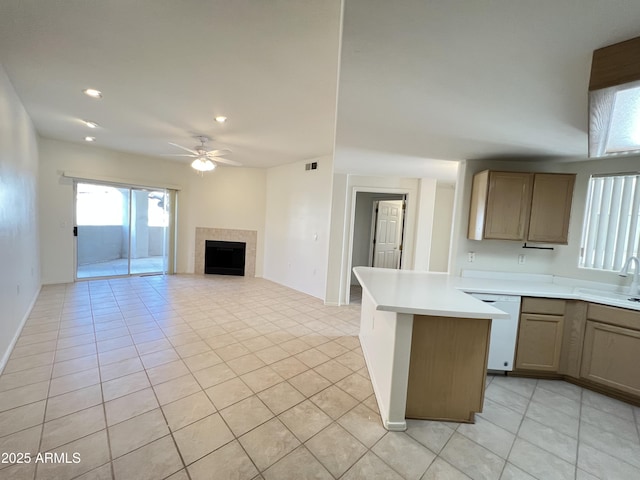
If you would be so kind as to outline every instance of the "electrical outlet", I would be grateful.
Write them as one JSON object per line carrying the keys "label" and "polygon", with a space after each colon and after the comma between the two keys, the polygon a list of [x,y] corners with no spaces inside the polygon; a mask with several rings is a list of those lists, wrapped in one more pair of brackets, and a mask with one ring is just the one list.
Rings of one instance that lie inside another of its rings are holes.
{"label": "electrical outlet", "polygon": [[468,263],[473,263],[475,260],[475,252],[468,252]]}
{"label": "electrical outlet", "polygon": [[526,263],[526,256],[524,254],[520,254],[518,257],[518,264],[522,265]]}

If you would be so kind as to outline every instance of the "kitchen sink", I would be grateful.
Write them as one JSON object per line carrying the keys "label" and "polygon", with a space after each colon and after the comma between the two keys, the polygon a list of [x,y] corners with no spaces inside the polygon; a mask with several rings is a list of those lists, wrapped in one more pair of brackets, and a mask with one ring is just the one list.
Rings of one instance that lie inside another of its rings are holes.
{"label": "kitchen sink", "polygon": [[640,297],[634,296],[627,294],[618,292],[614,292],[603,290],[589,289],[583,288],[585,289],[578,289],[579,293],[595,297],[605,298],[614,300],[623,301],[640,302]]}

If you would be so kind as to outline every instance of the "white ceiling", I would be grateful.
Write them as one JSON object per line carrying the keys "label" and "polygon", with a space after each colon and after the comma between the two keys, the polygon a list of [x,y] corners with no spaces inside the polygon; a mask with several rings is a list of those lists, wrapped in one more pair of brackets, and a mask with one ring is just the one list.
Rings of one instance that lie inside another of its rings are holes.
{"label": "white ceiling", "polygon": [[[233,158],[248,166],[265,167],[331,154],[335,143],[345,153],[335,159],[338,170],[388,171],[393,158],[421,169],[427,159],[452,160],[484,158],[585,158],[587,151],[587,89],[592,50],[640,35],[640,2],[631,0],[345,0],[341,59],[340,54],[340,0],[1,0],[0,5],[0,59],[41,136],[77,142],[90,132],[79,119],[96,120],[101,126],[95,133],[97,146],[149,155],[176,152],[167,142],[195,146],[194,135],[210,135],[216,146],[232,148]],[[86,86],[102,89],[104,99],[95,102],[80,93]],[[230,117],[222,126],[212,121],[216,114]],[[336,87],[339,91],[336,134]]]}
{"label": "white ceiling", "polygon": [[624,0],[405,0],[398,2],[362,0],[347,0],[344,15],[344,31],[340,71],[337,143],[355,149],[386,152],[400,156],[442,159],[585,157],[587,153],[587,93],[592,53],[595,49],[640,35],[640,2]]}
{"label": "white ceiling", "polygon": [[[216,141],[211,146],[232,148],[232,158],[247,166],[264,167],[330,154],[333,150],[340,18],[340,0],[73,0],[0,0],[0,60],[41,136],[81,143],[85,135],[96,135],[96,145],[116,150],[151,155],[183,152],[167,144],[172,142],[191,147],[197,144],[194,135],[208,135]],[[105,97],[98,102],[81,94],[87,86],[101,90]],[[95,120],[102,128],[90,132],[79,119]],[[216,114],[229,117],[223,126],[213,121]]]}

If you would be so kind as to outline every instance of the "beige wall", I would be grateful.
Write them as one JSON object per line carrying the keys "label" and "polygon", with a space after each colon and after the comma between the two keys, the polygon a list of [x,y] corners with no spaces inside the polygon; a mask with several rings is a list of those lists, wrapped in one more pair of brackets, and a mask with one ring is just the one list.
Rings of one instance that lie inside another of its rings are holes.
{"label": "beige wall", "polygon": [[[414,246],[416,238],[415,231],[418,219],[419,191],[420,179],[414,178],[375,177],[354,175],[334,174],[332,191],[331,224],[326,294],[325,301],[329,304],[341,305],[345,303],[351,277],[351,264],[353,224],[355,213],[355,199],[357,192],[369,192],[403,194],[407,194],[407,207],[405,221],[405,249],[403,253],[403,269],[414,269]],[[428,211],[420,214],[427,215]]]}
{"label": "beige wall", "polygon": [[451,238],[451,231],[453,219],[455,194],[455,185],[446,183],[438,182],[436,188],[432,239],[431,244],[429,267],[429,271],[440,272],[447,272],[448,268]]}
{"label": "beige wall", "polygon": [[195,228],[200,227],[256,230],[258,234],[258,246],[256,276],[262,276],[262,256],[261,239],[264,235],[265,171],[257,169],[222,167],[200,177],[187,164],[162,159],[107,150],[94,145],[84,145],[48,139],[40,139],[40,175],[39,188],[41,193],[42,277],[43,283],[64,283],[73,281],[75,250],[72,233],[74,200],[73,195],[73,181],[62,176],[63,171],[70,171],[91,178],[109,178],[127,183],[159,186],[178,186],[177,265],[177,273],[190,273],[194,271]]}
{"label": "beige wall", "polygon": [[[267,180],[264,277],[268,279],[320,298],[324,299],[327,273],[332,171],[332,156],[325,156],[316,159],[303,161],[268,169]],[[318,162],[318,170],[305,170],[305,163]]]}
{"label": "beige wall", "polygon": [[39,291],[40,285],[40,264],[38,222],[38,155],[36,134],[30,119],[15,92],[8,77],[0,65],[0,373],[5,365],[10,349],[17,337]]}
{"label": "beige wall", "polygon": [[262,169],[227,167],[221,167],[203,177],[196,175],[190,167],[185,167],[183,186],[184,188],[179,197],[180,215],[178,229],[180,245],[178,249],[178,272],[187,272],[191,274],[194,270],[195,228],[198,227],[257,231],[257,247],[255,276],[263,277],[266,199],[266,171]]}
{"label": "beige wall", "polygon": [[[462,269],[548,274],[569,277],[592,281],[621,285],[628,281],[620,277],[614,272],[604,272],[578,268],[578,264],[584,214],[589,178],[594,174],[638,171],[640,157],[629,157],[567,162],[481,161],[466,162],[465,167],[461,169],[459,180],[458,203],[456,207],[453,262],[451,273],[458,275]],[[524,249],[522,242],[492,240],[474,241],[467,239],[467,230],[472,174],[485,169],[512,171],[529,171],[575,173],[576,177],[570,223],[568,245],[555,245],[553,251]],[[475,262],[471,263],[466,262],[469,250],[475,252]],[[522,265],[518,264],[518,256],[522,254],[526,255],[526,263]]]}

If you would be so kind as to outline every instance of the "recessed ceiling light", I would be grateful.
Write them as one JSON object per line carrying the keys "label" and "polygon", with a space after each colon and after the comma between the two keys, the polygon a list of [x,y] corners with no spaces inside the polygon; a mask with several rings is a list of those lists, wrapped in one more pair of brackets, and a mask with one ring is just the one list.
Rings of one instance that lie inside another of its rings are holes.
{"label": "recessed ceiling light", "polygon": [[98,127],[98,124],[92,121],[84,121],[85,125],[90,128],[94,129]]}
{"label": "recessed ceiling light", "polygon": [[85,141],[90,142],[95,142],[96,138],[97,137],[90,136],[86,136],[84,139]]}
{"label": "recessed ceiling light", "polygon": [[225,123],[227,119],[227,117],[225,116],[216,116],[215,119],[216,122],[221,123]]}
{"label": "recessed ceiling light", "polygon": [[102,98],[102,92],[98,90],[90,88],[88,88],[84,90],[83,91],[84,94],[93,98],[100,99]]}

